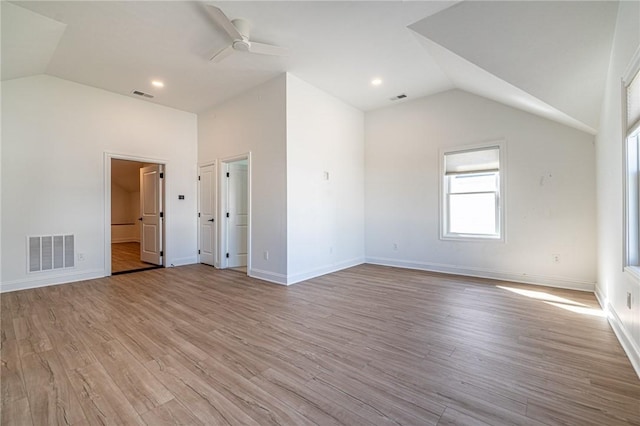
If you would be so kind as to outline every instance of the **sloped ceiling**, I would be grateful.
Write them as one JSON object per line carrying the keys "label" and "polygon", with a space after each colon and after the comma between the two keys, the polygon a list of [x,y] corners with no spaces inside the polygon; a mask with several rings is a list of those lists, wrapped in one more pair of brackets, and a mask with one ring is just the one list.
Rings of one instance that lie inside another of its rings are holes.
{"label": "sloped ceiling", "polygon": [[[502,80],[578,121],[594,132],[598,125],[617,14],[617,3],[608,1],[564,2],[522,2],[518,1],[496,2],[473,1],[461,3],[410,25],[411,29],[433,42]],[[471,77],[466,88],[475,91],[482,91],[482,81]],[[497,96],[505,93],[500,90],[493,90]]]}
{"label": "sloped ceiling", "polygon": [[59,41],[65,30],[66,25],[9,3],[3,2],[1,25],[2,31],[1,54],[2,63],[1,72],[3,80],[45,73],[58,45]]}
{"label": "sloped ceiling", "polygon": [[111,173],[112,183],[121,187],[131,193],[140,191],[140,168],[144,167],[146,163],[125,160],[113,159],[111,165]]}
{"label": "sloped ceiling", "polygon": [[[236,53],[220,63],[208,62],[209,54],[230,42],[212,23],[203,2],[173,1],[2,1],[2,80],[43,73],[129,96],[134,89],[155,95],[147,101],[195,113],[211,108],[286,71],[364,111],[392,105],[391,97],[405,92],[409,100],[457,87],[589,132],[596,134],[617,11],[617,1],[476,1],[452,2],[395,0],[391,1],[244,1],[214,2],[231,18],[243,17],[253,24],[251,39],[290,48],[290,56],[276,57]],[[159,90],[151,85],[153,78],[164,81],[165,87]],[[380,87],[372,87],[370,82],[375,76],[384,79]]]}
{"label": "sloped ceiling", "polygon": [[[199,112],[234,96],[287,71],[364,111],[390,104],[389,97],[405,92],[413,98],[453,88],[451,82],[406,27],[417,19],[436,13],[452,3],[442,2],[324,2],[215,2],[229,18],[246,18],[253,24],[251,39],[289,48],[291,53],[287,58],[237,53],[219,63],[209,62],[210,53],[227,45],[230,41],[214,25],[201,2],[144,1],[118,2],[70,1],[16,2],[20,7],[66,24],[67,28],[46,71],[50,75],[123,94],[129,94],[135,89],[155,95],[153,102],[192,112]],[[369,83],[374,76],[384,79],[384,85],[373,89]],[[150,86],[151,79],[161,79],[166,83],[162,90]]]}

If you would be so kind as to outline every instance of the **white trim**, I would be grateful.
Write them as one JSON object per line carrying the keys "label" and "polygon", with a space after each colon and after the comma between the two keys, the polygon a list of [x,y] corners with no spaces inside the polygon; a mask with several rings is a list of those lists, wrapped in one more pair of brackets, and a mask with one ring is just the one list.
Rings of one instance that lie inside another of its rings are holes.
{"label": "white trim", "polygon": [[75,271],[71,273],[50,275],[46,277],[31,277],[10,281],[6,281],[0,284],[0,293],[10,292],[15,291],[57,285],[100,278],[105,276],[104,270],[100,269],[92,269],[94,270],[80,271]]}
{"label": "white trim", "polygon": [[[211,160],[197,165],[197,214],[201,212],[200,206],[201,200],[201,169],[205,167],[212,166],[214,167],[214,179],[213,188],[215,192],[214,196],[216,205],[216,210],[218,210],[217,206],[218,200],[218,188],[217,181],[219,177],[217,170],[217,160]],[[197,249],[199,253],[201,249],[201,219],[198,214],[197,221]],[[215,224],[216,230],[216,240],[212,243],[216,245],[217,250],[218,242],[218,230],[220,221],[219,212],[217,211],[213,213],[216,215],[215,219],[218,223]],[[214,253],[214,267],[219,268],[219,257],[218,253]],[[200,253],[197,254],[197,263],[202,263],[201,260]]]}
{"label": "white trim", "polygon": [[596,284],[593,282],[577,280],[569,278],[553,276],[546,276],[523,273],[499,271],[484,268],[466,267],[462,267],[455,265],[433,263],[408,260],[401,260],[388,258],[370,257],[366,257],[365,263],[436,272],[457,275],[491,279],[538,285],[566,289],[593,292]]}
{"label": "white trim", "polygon": [[596,287],[595,294],[597,300],[603,310],[607,314],[607,318],[610,325],[637,375],[640,379],[640,349],[628,332],[612,306],[603,295],[598,287]]}
{"label": "white trim", "polygon": [[[218,160],[218,186],[217,190],[218,204],[218,236],[218,255],[215,263],[217,263],[216,267],[223,269],[227,268],[228,263],[224,254],[226,254],[227,238],[223,223],[226,224],[224,220],[226,216],[227,198],[228,190],[226,184],[227,183],[225,174],[228,172],[229,163],[245,160],[247,161],[247,189],[248,205],[247,254],[247,271],[252,271],[252,257],[252,153],[249,151],[245,153],[223,158]],[[276,281],[271,281],[274,282],[281,283]],[[270,279],[264,279],[270,281]]]}
{"label": "white trim", "polygon": [[168,265],[167,266],[175,267],[188,265],[200,263],[199,262],[198,256],[191,256],[189,257],[177,258],[167,261]]}
{"label": "white trim", "polygon": [[287,285],[291,285],[320,276],[363,264],[365,261],[364,257],[360,257],[329,265],[328,265],[292,275],[287,275]]}
{"label": "white trim", "polygon": [[248,276],[254,278],[273,283],[281,285],[287,285],[287,278],[285,275],[268,271],[256,269],[248,269]]}
{"label": "white trim", "polygon": [[125,237],[121,238],[112,238],[111,242],[114,243],[122,243],[135,242],[140,243],[140,239],[138,238],[132,238]]}
{"label": "white trim", "polygon": [[162,187],[163,193],[163,208],[164,216],[162,233],[163,239],[163,246],[164,256],[162,256],[163,264],[166,268],[167,250],[169,236],[166,231],[169,228],[167,224],[171,219],[167,212],[167,204],[165,201],[166,194],[169,193],[169,175],[165,173],[170,161],[162,159],[155,159],[105,151],[104,154],[104,180],[103,184],[104,200],[104,210],[103,214],[104,226],[104,265],[103,276],[111,276],[111,271],[112,267],[111,262],[111,161],[113,159],[150,163],[162,165],[165,176]]}
{"label": "white trim", "polygon": [[634,53],[628,65],[623,74],[622,78],[624,85],[628,85],[631,81],[640,68],[640,45]]}

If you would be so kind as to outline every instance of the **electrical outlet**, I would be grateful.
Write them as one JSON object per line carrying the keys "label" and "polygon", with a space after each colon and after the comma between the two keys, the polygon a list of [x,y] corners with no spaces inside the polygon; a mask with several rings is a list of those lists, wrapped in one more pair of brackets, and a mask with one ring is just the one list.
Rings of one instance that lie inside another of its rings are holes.
{"label": "electrical outlet", "polygon": [[269,251],[264,251],[263,254],[264,260],[269,260]]}
{"label": "electrical outlet", "polygon": [[556,264],[560,263],[560,254],[552,254],[552,262]]}
{"label": "electrical outlet", "polygon": [[80,262],[85,260],[84,253],[77,253],[77,260]]}
{"label": "electrical outlet", "polygon": [[628,309],[631,309],[632,300],[632,296],[630,292],[627,292],[627,305]]}

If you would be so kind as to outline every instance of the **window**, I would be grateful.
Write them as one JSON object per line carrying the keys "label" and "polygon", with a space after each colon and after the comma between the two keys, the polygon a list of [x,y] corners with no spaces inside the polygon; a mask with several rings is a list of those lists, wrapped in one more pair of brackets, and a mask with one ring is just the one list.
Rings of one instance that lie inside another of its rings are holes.
{"label": "window", "polygon": [[501,159],[503,148],[502,142],[491,145],[444,151],[442,157],[442,186],[441,237],[445,239],[480,239],[503,240],[503,204],[501,196],[501,191],[503,184],[502,170],[503,166]]}
{"label": "window", "polygon": [[640,51],[635,56],[635,61],[632,61],[632,65],[623,82],[623,94],[625,98],[623,116],[625,144],[625,191],[626,195],[625,200],[625,266],[640,266],[640,55]]}

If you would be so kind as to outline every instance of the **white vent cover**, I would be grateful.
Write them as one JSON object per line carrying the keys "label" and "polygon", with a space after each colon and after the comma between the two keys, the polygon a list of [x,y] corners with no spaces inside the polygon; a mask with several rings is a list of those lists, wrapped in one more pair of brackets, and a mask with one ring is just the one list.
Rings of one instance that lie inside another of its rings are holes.
{"label": "white vent cover", "polygon": [[35,272],[58,269],[69,268],[73,268],[75,264],[74,235],[55,235],[51,236],[28,236],[28,248],[27,259],[29,272]]}

